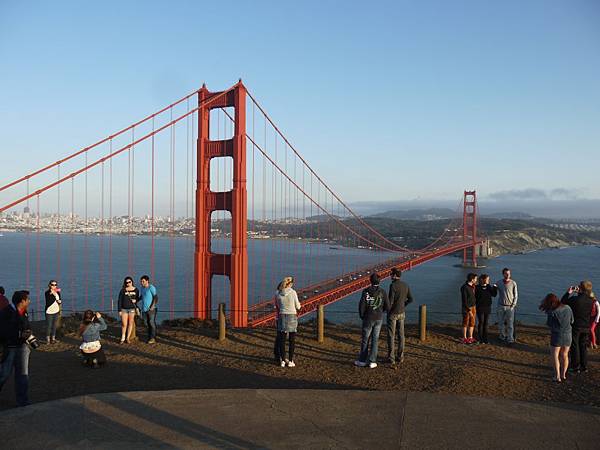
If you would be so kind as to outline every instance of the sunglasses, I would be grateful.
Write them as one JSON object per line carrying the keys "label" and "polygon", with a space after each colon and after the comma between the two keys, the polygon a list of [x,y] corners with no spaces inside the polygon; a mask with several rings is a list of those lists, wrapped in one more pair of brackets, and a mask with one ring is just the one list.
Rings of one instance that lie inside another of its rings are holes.
{"label": "sunglasses", "polygon": [[57,286],[57,283],[53,283],[51,284],[49,285],[51,286]]}
{"label": "sunglasses", "polygon": [[133,281],[126,281],[126,284],[133,284]]}

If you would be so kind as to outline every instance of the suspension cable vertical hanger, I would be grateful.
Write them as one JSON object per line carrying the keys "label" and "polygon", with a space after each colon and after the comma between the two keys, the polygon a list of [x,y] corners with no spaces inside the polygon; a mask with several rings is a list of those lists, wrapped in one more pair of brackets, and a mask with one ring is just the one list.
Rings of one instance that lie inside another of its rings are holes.
{"label": "suspension cable vertical hanger", "polygon": [[[230,300],[231,322],[234,327],[247,327],[248,311],[247,298],[248,294],[247,221],[246,162],[246,89],[241,81],[224,95],[209,92],[205,85],[199,90],[198,99],[197,181],[196,190],[196,228],[194,286],[195,309],[197,318],[204,319],[211,319],[211,284],[213,275],[227,275],[230,279]],[[225,209],[231,213],[231,253],[224,256],[212,254],[210,247],[210,226],[211,212]],[[209,133],[210,109],[235,107],[235,127],[233,137],[229,139],[211,141]],[[210,187],[210,161],[213,157],[233,157],[233,189],[226,192],[211,192]],[[215,98],[208,106],[206,99]]]}

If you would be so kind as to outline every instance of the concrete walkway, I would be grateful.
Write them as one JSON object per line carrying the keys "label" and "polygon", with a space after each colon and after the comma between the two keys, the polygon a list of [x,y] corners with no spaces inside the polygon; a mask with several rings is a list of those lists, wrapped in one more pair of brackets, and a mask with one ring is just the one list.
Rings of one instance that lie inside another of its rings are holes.
{"label": "concrete walkway", "polygon": [[578,407],[570,405],[547,405],[505,400],[461,397],[423,393],[323,390],[242,390],[192,390],[98,394],[35,404],[25,408],[7,410],[0,413],[1,448],[11,449],[90,448],[221,448],[234,449],[257,448],[357,448],[364,449],[395,448],[418,449],[424,448],[589,449],[600,449],[600,409]]}

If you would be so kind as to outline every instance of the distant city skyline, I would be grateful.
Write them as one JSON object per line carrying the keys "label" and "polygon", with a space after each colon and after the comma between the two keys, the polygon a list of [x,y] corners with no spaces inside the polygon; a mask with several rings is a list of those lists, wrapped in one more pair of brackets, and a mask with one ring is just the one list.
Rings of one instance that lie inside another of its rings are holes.
{"label": "distant city skyline", "polygon": [[[0,151],[4,181],[9,181],[90,144],[185,95],[206,82],[210,90],[222,90],[241,78],[319,175],[347,202],[357,206],[364,202],[421,202],[426,205],[460,200],[463,189],[477,189],[482,205],[522,205],[526,212],[536,204],[577,210],[578,205],[596,206],[600,191],[597,169],[600,165],[600,58],[600,3],[592,1],[477,2],[467,0],[455,2],[428,1],[415,3],[385,1],[353,7],[333,1],[294,4],[234,2],[225,5],[193,2],[106,2],[84,5],[75,1],[0,2],[0,55],[5,69],[0,72]],[[141,146],[136,161],[136,209],[147,212],[148,149]],[[180,174],[177,182],[176,216],[182,216],[191,206],[191,198],[181,198],[193,181]],[[177,166],[185,168],[190,146],[185,122],[178,132]],[[168,211],[164,141],[162,151],[159,215]],[[99,209],[99,173],[90,178],[90,208]],[[115,184],[115,210],[128,211],[123,186]],[[61,192],[62,210],[68,210],[70,188],[66,184]],[[121,178],[127,158],[116,162],[116,179]],[[79,192],[75,209],[81,209],[82,199]],[[90,161],[109,151],[105,146]],[[58,203],[50,194],[44,202]],[[81,188],[81,176],[74,182]]]}

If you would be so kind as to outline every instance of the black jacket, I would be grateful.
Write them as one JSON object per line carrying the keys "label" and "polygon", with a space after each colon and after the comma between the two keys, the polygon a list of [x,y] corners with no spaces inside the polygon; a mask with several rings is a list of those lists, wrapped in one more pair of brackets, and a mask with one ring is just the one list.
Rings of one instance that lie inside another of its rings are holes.
{"label": "black jacket", "polygon": [[492,304],[492,298],[497,296],[497,288],[492,285],[488,284],[484,286],[480,285],[476,286],[475,294],[476,298],[476,307],[478,312],[490,313]]}
{"label": "black jacket", "polygon": [[396,315],[405,312],[405,306],[413,301],[409,286],[401,280],[397,279],[392,281],[389,288],[389,301],[390,307],[388,311],[388,315]]}
{"label": "black jacket", "polygon": [[583,293],[576,295],[569,296],[568,291],[562,296],[561,302],[571,307],[573,314],[574,322],[572,326],[575,329],[589,329],[590,327],[592,311],[594,300],[586,294]]}
{"label": "black jacket", "polygon": [[136,304],[139,299],[139,291],[137,287],[132,291],[127,291],[123,288],[119,293],[118,302],[118,310],[127,309],[132,309],[136,308]]}
{"label": "black jacket", "polygon": [[466,283],[462,285],[460,290],[461,294],[462,310],[465,311],[469,308],[476,306],[476,302],[475,289]]}
{"label": "black jacket", "polygon": [[369,321],[382,320],[384,310],[388,312],[390,307],[388,297],[385,291],[378,286],[371,286],[368,288],[363,290],[359,304],[359,312],[360,318],[364,321]]}
{"label": "black jacket", "polygon": [[26,313],[21,316],[11,304],[8,307],[4,308],[0,314],[0,339],[10,347],[17,347],[25,343],[25,341],[31,334],[31,327],[28,320],[28,314]]}
{"label": "black jacket", "polygon": [[[45,304],[46,302],[45,310],[47,310],[56,300],[55,296],[53,295],[49,289],[45,291]],[[62,300],[60,292],[57,292],[59,300],[63,301]]]}

